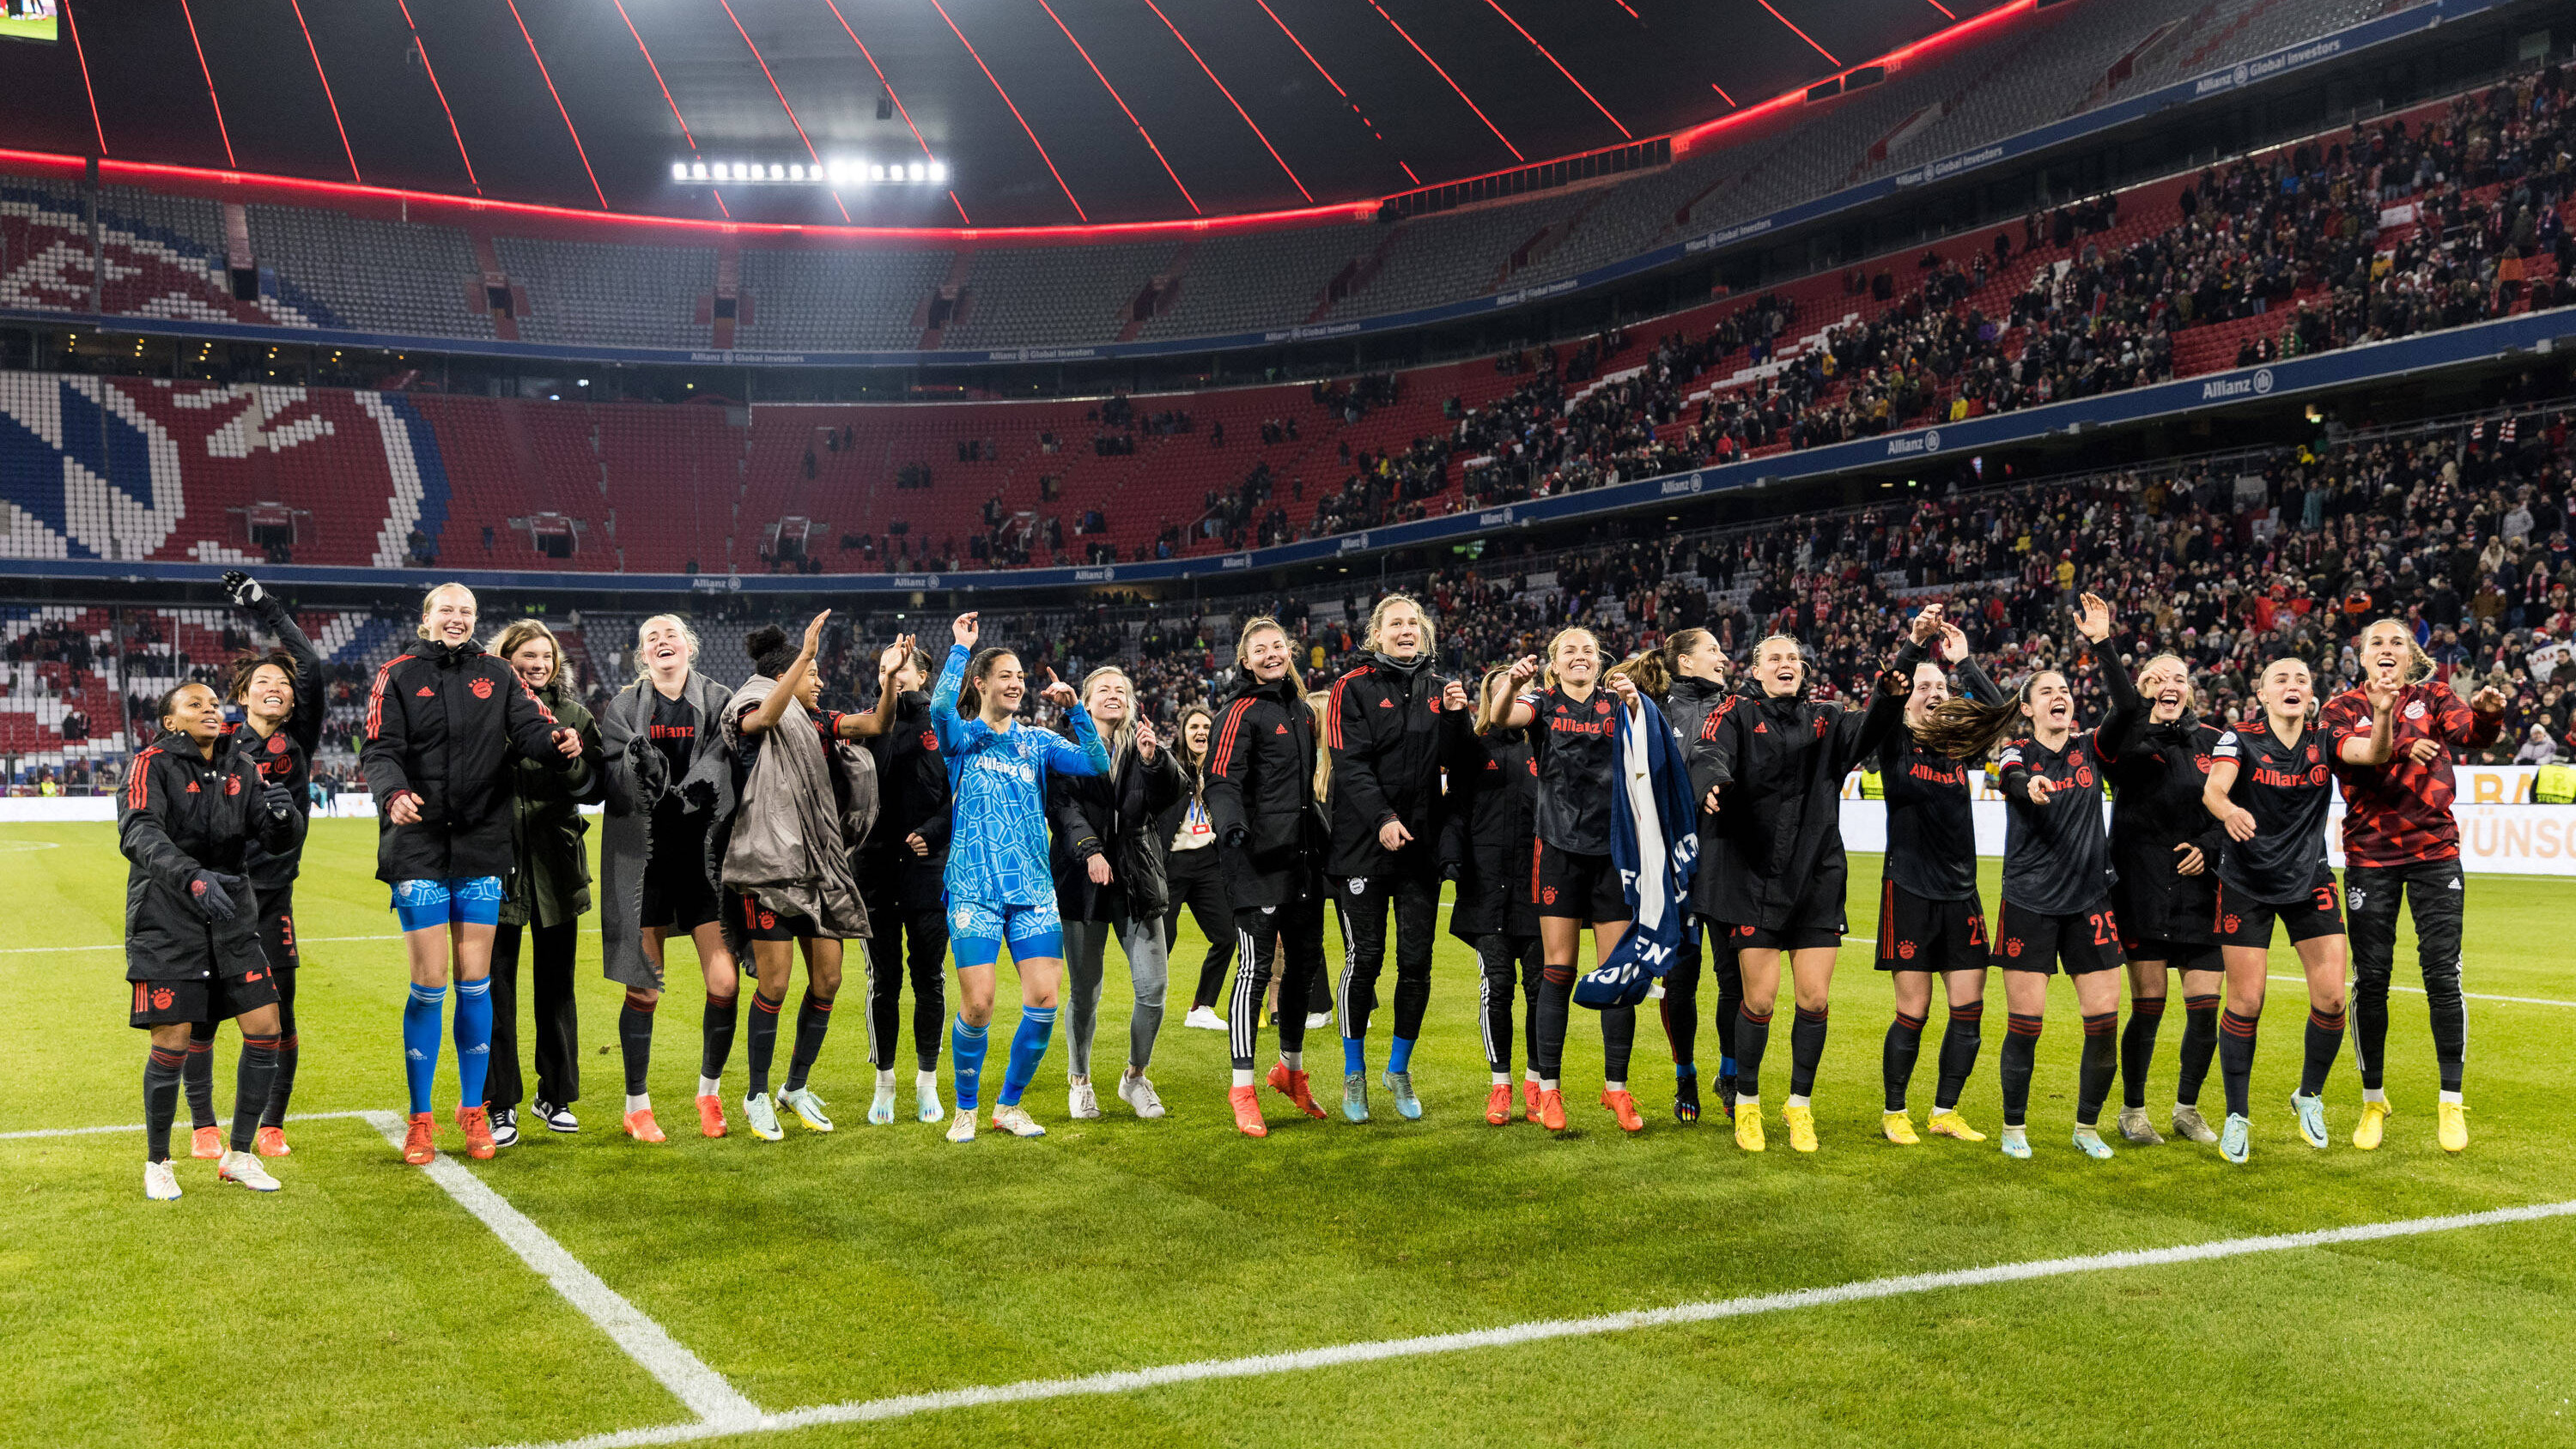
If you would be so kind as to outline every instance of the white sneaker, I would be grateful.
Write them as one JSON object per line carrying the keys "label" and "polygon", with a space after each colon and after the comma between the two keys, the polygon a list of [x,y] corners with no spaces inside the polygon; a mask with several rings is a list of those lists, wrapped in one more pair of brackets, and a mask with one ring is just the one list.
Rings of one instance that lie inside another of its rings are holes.
{"label": "white sneaker", "polygon": [[779,1100],[794,1111],[795,1115],[808,1130],[825,1133],[833,1131],[835,1126],[825,1113],[825,1103],[808,1087],[782,1093]]}
{"label": "white sneaker", "polygon": [[233,1182],[255,1191],[276,1192],[283,1186],[265,1167],[254,1153],[227,1149],[219,1163],[218,1172],[219,1180]]}
{"label": "white sneaker", "polygon": [[1229,1030],[1227,1021],[1215,1013],[1209,1005],[1194,1006],[1181,1023],[1185,1027],[1221,1031]]}
{"label": "white sneaker", "polygon": [[996,1106],[993,1115],[993,1124],[996,1129],[1006,1131],[1017,1137],[1032,1138],[1046,1136],[1046,1129],[1034,1121],[1020,1105]]}
{"label": "white sneaker", "polygon": [[1309,1030],[1319,1029],[1331,1025],[1331,1012],[1310,1012],[1306,1019],[1306,1025]]}
{"label": "white sneaker", "polygon": [[916,1072],[916,1095],[917,1117],[922,1124],[933,1124],[939,1121],[943,1113],[936,1072]]}
{"label": "white sneaker", "polygon": [[1133,1108],[1140,1119],[1150,1120],[1164,1117],[1165,1110],[1150,1079],[1140,1075],[1132,1076],[1122,1075],[1117,1087],[1117,1094]]}
{"label": "white sneaker", "polygon": [[783,1133],[770,1094],[761,1093],[747,1096],[743,1103],[746,1123],[755,1136],[768,1141],[783,1140]]}
{"label": "white sneaker", "polygon": [[1094,1086],[1087,1081],[1068,1085],[1068,1116],[1075,1120],[1098,1120],[1101,1114]]}
{"label": "white sneaker", "polygon": [[977,1129],[976,1114],[970,1110],[961,1109],[955,1115],[945,1135],[948,1142],[961,1144],[973,1142]]}
{"label": "white sneaker", "polygon": [[144,1189],[148,1199],[158,1201],[176,1200],[183,1195],[176,1178],[173,1164],[167,1160],[156,1162],[146,1162],[144,1169]]}
{"label": "white sneaker", "polygon": [[879,1071],[876,1078],[873,1099],[868,1114],[868,1121],[874,1125],[888,1125],[894,1121],[896,1093],[895,1079],[890,1072]]}
{"label": "white sneaker", "polygon": [[579,1125],[575,1115],[567,1108],[540,1097],[533,1100],[530,1106],[530,1115],[538,1120],[550,1132],[561,1134],[578,1133]]}

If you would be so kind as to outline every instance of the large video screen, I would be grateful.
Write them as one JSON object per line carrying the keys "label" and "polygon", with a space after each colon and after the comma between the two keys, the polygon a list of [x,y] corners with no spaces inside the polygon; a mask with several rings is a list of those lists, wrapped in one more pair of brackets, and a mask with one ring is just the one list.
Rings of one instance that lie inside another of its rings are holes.
{"label": "large video screen", "polygon": [[0,0],[0,40],[20,40],[51,43],[58,39],[58,0]]}

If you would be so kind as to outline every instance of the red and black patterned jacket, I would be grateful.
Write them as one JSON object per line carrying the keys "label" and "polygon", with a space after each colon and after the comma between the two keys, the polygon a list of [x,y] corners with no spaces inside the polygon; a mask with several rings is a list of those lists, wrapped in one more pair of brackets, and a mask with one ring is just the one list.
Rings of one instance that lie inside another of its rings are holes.
{"label": "red and black patterned jacket", "polygon": [[[471,641],[461,647],[423,641],[381,667],[372,686],[360,761],[380,814],[379,879],[391,883],[405,880],[507,877],[514,867],[512,760],[521,757],[567,767],[551,738],[557,722],[508,666]],[[406,793],[418,797],[420,820],[412,825],[394,825],[383,816],[391,800]]]}
{"label": "red and black patterned jacket", "polygon": [[186,734],[165,732],[135,756],[120,799],[119,847],[130,863],[125,926],[129,981],[237,978],[264,967],[256,930],[257,910],[248,887],[235,893],[236,915],[229,921],[210,921],[197,906],[191,880],[200,869],[231,876],[246,876],[246,861],[254,843],[272,850],[284,847],[296,822],[272,818],[263,806],[263,782],[255,761],[216,742],[214,761]]}
{"label": "red and black patterned jacket", "polygon": [[[2458,827],[2451,811],[2456,792],[2451,750],[2483,748],[2498,738],[2503,716],[2476,713],[2443,683],[2428,681],[2403,686],[2397,697],[2390,762],[2373,767],[2346,763],[2342,748],[2347,739],[2367,742],[2375,725],[2365,696],[2358,688],[2334,697],[2323,709],[2322,724],[2347,808],[2342,832],[2347,865],[2374,869],[2459,856]],[[2428,764],[2413,759],[2413,744],[2429,739],[2444,747]]]}

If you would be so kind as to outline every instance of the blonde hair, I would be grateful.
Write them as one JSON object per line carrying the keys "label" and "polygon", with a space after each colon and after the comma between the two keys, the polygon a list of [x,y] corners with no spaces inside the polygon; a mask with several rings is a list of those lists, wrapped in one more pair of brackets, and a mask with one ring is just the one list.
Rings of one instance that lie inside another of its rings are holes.
{"label": "blonde hair", "polygon": [[416,637],[426,641],[434,638],[428,626],[428,616],[439,595],[451,589],[460,592],[471,602],[476,602],[479,618],[479,604],[472,590],[460,582],[451,581],[431,587],[424,596],[420,609],[420,620],[416,627]]}
{"label": "blonde hair", "polygon": [[1625,676],[1643,693],[1660,703],[1669,691],[1672,678],[1661,651],[1646,651],[1625,658],[1604,672],[1604,681],[1613,676]]}
{"label": "blonde hair", "polygon": [[1310,784],[1313,798],[1318,804],[1328,803],[1333,771],[1332,750],[1322,747],[1329,721],[1330,698],[1324,695],[1307,695],[1303,699],[1318,746],[1316,750],[1316,763]]}
{"label": "blonde hair", "polygon": [[2411,685],[2432,677],[2437,671],[2436,663],[2416,643],[2412,629],[2402,620],[2393,616],[2387,616],[2371,621],[2355,640],[2356,647],[2366,641],[2370,632],[2384,625],[2396,629],[2404,640],[2410,656],[2410,662],[2399,681],[2401,685]]}
{"label": "blonde hair", "polygon": [[1385,617],[1398,604],[1412,606],[1422,623],[1423,637],[1422,653],[1427,657],[1434,651],[1436,644],[1436,628],[1427,612],[1416,598],[1404,592],[1394,592],[1381,597],[1372,610],[1365,627],[1362,647],[1374,651],[1378,649],[1378,643]]}
{"label": "blonde hair", "polygon": [[1559,647],[1577,634],[1593,642],[1597,654],[1600,648],[1599,638],[1593,631],[1581,626],[1568,626],[1552,636],[1546,648],[1542,663],[1541,681],[1545,687],[1554,688],[1557,682],[1554,666],[1554,658]]}
{"label": "blonde hair", "polygon": [[1293,637],[1274,616],[1258,616],[1246,622],[1238,633],[1235,649],[1235,659],[1238,670],[1250,676],[1248,645],[1253,637],[1265,631],[1277,632],[1292,646],[1285,676],[1301,703],[1307,698],[1303,674],[1296,660]]}
{"label": "blonde hair", "polygon": [[1113,676],[1129,685],[1129,716],[1104,738],[1104,743],[1114,762],[1133,746],[1139,703],[1133,679],[1121,668],[1115,665],[1106,665],[1090,670],[1082,679],[1077,696],[1088,711],[1090,706],[1089,697],[1095,684]]}
{"label": "blonde hair", "polygon": [[[2138,665],[2132,676],[2133,681],[2142,680],[2150,669],[2161,663],[2170,661],[2179,667],[2183,675],[2184,695],[2184,707],[2187,711],[2196,710],[2199,702],[2197,688],[2193,681],[2190,664],[2176,654],[2168,651],[2152,655]],[[2118,667],[2116,661],[2105,660],[2105,668]],[[2154,701],[2145,701],[2151,711]]]}
{"label": "blonde hair", "polygon": [[553,652],[553,670],[549,677],[549,685],[562,685],[567,662],[559,639],[543,621],[531,618],[514,619],[504,628],[491,647],[490,652],[507,664],[512,653],[531,639],[543,638]]}
{"label": "blonde hair", "polygon": [[2023,677],[2008,697],[1991,703],[1957,695],[1936,706],[1914,733],[1917,741],[1927,749],[1952,759],[1971,762],[1985,759],[2006,736],[2015,733],[2024,720],[2023,710],[2039,680],[2054,675],[2066,682],[2065,672],[2054,668],[2040,668]]}
{"label": "blonde hair", "polygon": [[686,648],[688,665],[692,668],[700,652],[700,642],[689,622],[677,614],[664,613],[650,616],[637,624],[635,652],[636,660],[636,678],[640,681],[649,677],[650,669],[643,656],[644,636],[655,623],[667,622],[678,630]]}

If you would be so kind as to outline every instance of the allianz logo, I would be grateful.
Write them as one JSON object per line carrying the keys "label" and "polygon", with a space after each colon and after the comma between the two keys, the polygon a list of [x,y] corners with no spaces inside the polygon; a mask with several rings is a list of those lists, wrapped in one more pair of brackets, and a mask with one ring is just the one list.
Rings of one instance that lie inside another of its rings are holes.
{"label": "allianz logo", "polygon": [[1369,546],[1369,535],[1366,531],[1344,537],[1339,543],[1337,553],[1348,554],[1363,551]]}
{"label": "allianz logo", "polygon": [[1696,495],[1703,491],[1704,483],[1702,474],[1694,473],[1689,475],[1666,479],[1659,485],[1658,496],[1663,497],[1687,494]]}
{"label": "allianz logo", "polygon": [[1078,568],[1074,570],[1074,577],[1077,582],[1108,582],[1114,580],[1116,571],[1114,567],[1098,567],[1096,568]]}
{"label": "allianz logo", "polygon": [[1902,436],[1889,439],[1885,456],[1893,457],[1937,453],[1941,446],[1941,437],[1938,429],[1927,429],[1918,435]]}
{"label": "allianz logo", "polygon": [[939,576],[934,574],[892,576],[893,586],[900,588],[927,589],[939,587]]}
{"label": "allianz logo", "polygon": [[1253,560],[1249,553],[1228,554],[1220,559],[1220,570],[1235,570],[1250,569]]}
{"label": "allianz logo", "polygon": [[1509,525],[1513,522],[1514,510],[1508,506],[1502,509],[1480,513],[1477,519],[1477,527],[1496,527]]}
{"label": "allianz logo", "polygon": [[2256,369],[2250,376],[2213,378],[2203,383],[2200,400],[2207,401],[2236,397],[2266,395],[2274,389],[2275,381],[2272,370],[2266,367]]}

